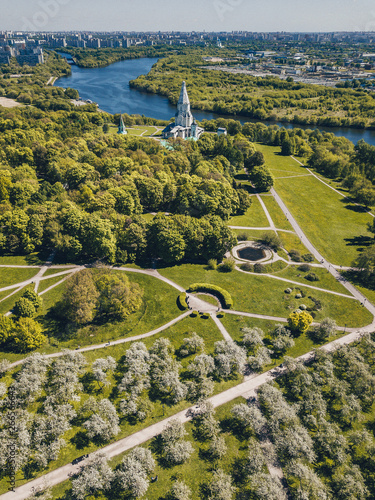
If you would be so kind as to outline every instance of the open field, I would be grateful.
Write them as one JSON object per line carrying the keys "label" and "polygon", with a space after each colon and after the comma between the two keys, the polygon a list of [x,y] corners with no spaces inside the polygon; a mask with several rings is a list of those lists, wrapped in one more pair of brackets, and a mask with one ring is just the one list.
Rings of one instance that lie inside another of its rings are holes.
{"label": "open field", "polygon": [[[367,223],[373,219],[359,207],[342,197],[320,182],[313,176],[280,179],[276,180],[275,188],[307,236],[322,254],[333,264],[350,266],[358,255],[359,251],[368,243],[371,235],[367,230]],[[290,157],[284,157],[277,153],[278,148],[256,144],[257,148],[265,154],[267,164],[275,176],[276,171],[283,170],[303,174],[307,171]]]}
{"label": "open field", "polygon": [[289,230],[294,231],[291,225],[276,202],[273,196],[262,196],[262,199],[267,208],[274,223],[277,229]]}
{"label": "open field", "polygon": [[[321,302],[323,308],[315,313],[317,322],[326,317],[334,318],[340,326],[360,327],[371,323],[372,317],[370,313],[361,306],[359,302],[352,299],[328,294],[323,292],[306,288],[302,285],[298,287],[305,295],[305,299],[294,299],[293,295],[287,295],[284,290],[289,287],[287,283],[278,281],[266,276],[245,274],[237,271],[227,274],[216,271],[208,270],[203,266],[190,264],[161,269],[160,273],[187,289],[192,283],[210,283],[224,288],[231,294],[234,301],[234,310],[278,317],[286,317],[301,304],[308,306],[312,305],[309,296]],[[295,288],[298,285],[290,285]]]}
{"label": "open field", "polygon": [[30,279],[38,273],[38,269],[34,268],[0,268],[0,288],[6,287],[11,285],[25,281]]}
{"label": "open field", "polygon": [[232,217],[227,224],[231,226],[252,227],[268,227],[269,223],[264,211],[258,199],[254,196],[251,197],[252,202],[251,206],[244,215]]}

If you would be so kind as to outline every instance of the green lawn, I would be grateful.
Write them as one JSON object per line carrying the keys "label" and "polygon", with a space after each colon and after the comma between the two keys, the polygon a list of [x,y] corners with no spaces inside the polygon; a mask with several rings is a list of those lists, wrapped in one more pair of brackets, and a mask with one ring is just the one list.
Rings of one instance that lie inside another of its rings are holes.
{"label": "green lawn", "polygon": [[43,277],[47,276],[51,276],[58,273],[69,270],[70,269],[74,269],[73,265],[72,267],[53,268],[47,269],[43,275]]}
{"label": "green lawn", "polygon": [[287,219],[278,205],[273,196],[262,196],[262,199],[266,206],[275,225],[277,229],[293,230],[291,225]]}
{"label": "green lawn", "polygon": [[[320,268],[312,267],[310,271],[306,272],[300,271],[297,266],[289,266],[285,269],[277,273],[277,276],[287,279],[300,282],[302,284],[312,285],[317,287],[334,291],[350,296],[348,290],[335,279],[326,269]],[[315,282],[310,282],[303,277],[312,272],[319,276],[320,280]]]}
{"label": "green lawn", "polygon": [[6,256],[0,256],[0,265],[34,265],[39,266],[43,265],[45,261],[40,259],[43,258],[37,253],[33,253],[29,255],[13,256],[14,255]]}
{"label": "green lawn", "polygon": [[265,213],[257,197],[251,196],[252,204],[251,206],[244,215],[233,217],[229,220],[228,225],[232,226],[251,227],[269,227],[269,223]]}
{"label": "green lawn", "polygon": [[[350,266],[371,236],[367,229],[367,223],[373,219],[358,207],[326,186],[313,176],[288,179],[276,179],[275,188],[309,239],[326,258],[334,264]],[[281,169],[304,173],[306,169],[300,166],[291,157],[283,157],[275,153],[279,148],[256,145],[266,156],[266,163],[274,174]]]}
{"label": "green lawn", "polygon": [[37,274],[39,270],[35,268],[0,268],[0,288],[6,287],[15,284],[25,281],[31,278]]}
{"label": "green lawn", "polygon": [[[184,464],[172,467],[162,467],[157,461],[157,466],[153,474],[158,476],[158,481],[150,484],[146,496],[148,500],[165,500],[175,480],[183,481],[191,490],[193,499],[206,498],[202,494],[202,488],[210,482],[214,466],[223,470],[228,474],[232,474],[238,461],[246,457],[248,440],[236,433],[231,432],[230,426],[231,410],[234,405],[246,402],[243,398],[238,398],[216,409],[216,418],[220,421],[221,429],[221,434],[224,438],[227,446],[227,452],[222,459],[214,464],[205,458],[204,452],[207,448],[209,443],[200,442],[195,439],[193,431],[193,425],[190,421],[185,426],[187,433],[186,439],[192,443],[194,451],[189,460]],[[53,499],[68,500],[71,481],[66,481],[52,489]],[[239,499],[239,495],[246,495],[246,498],[252,498],[247,481],[242,478],[240,482],[233,482],[236,488],[235,497]],[[128,451],[112,459],[110,463],[113,468],[119,464]],[[153,450],[151,439],[142,446]]]}
{"label": "green lawn", "polygon": [[[14,306],[16,301],[22,296],[25,291],[27,287],[25,287],[16,293],[15,293],[10,297],[0,302],[0,314],[5,314],[11,310],[12,310]],[[8,295],[12,293],[15,290],[9,290],[11,291],[7,291]],[[32,289],[34,287],[29,285],[31,290]]]}
{"label": "green lawn", "polygon": [[227,274],[216,271],[207,270],[204,266],[189,264],[160,269],[160,273],[178,283],[186,289],[193,283],[199,282],[208,283],[220,286],[228,291],[232,295],[235,310],[279,317],[287,317],[299,304],[312,305],[308,296],[312,296],[323,304],[321,311],[317,312],[316,319],[320,320],[326,317],[331,317],[336,320],[339,325],[349,325],[353,327],[359,327],[371,323],[372,317],[370,313],[360,305],[358,301],[343,297],[331,295],[324,292],[313,290],[300,286],[301,290],[306,294],[306,298],[298,300],[283,293],[289,285],[266,276],[245,274],[237,271]]}
{"label": "green lawn", "polygon": [[40,281],[38,288],[38,293],[40,293],[48,288],[53,285],[61,281],[67,277],[67,275],[55,276],[52,275],[51,278],[44,280]]}

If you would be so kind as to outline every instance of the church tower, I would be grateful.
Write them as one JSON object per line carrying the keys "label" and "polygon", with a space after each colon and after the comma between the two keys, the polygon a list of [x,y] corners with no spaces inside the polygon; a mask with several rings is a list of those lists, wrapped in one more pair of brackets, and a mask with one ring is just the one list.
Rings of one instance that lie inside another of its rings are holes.
{"label": "church tower", "polygon": [[123,135],[127,135],[127,131],[124,123],[122,115],[120,115],[120,121],[118,129],[118,134]]}
{"label": "church tower", "polygon": [[182,85],[181,91],[177,107],[177,111],[175,119],[176,126],[180,126],[185,128],[189,128],[192,124],[194,119],[190,108],[190,101],[187,92],[185,80]]}

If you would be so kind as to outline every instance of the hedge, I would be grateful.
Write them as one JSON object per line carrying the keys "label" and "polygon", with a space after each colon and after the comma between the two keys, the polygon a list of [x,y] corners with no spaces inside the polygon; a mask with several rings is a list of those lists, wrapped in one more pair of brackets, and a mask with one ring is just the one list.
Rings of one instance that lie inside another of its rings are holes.
{"label": "hedge", "polygon": [[178,296],[178,304],[179,308],[183,310],[187,310],[189,308],[187,302],[187,294],[184,292]]}
{"label": "hedge", "polygon": [[195,283],[189,287],[188,292],[198,292],[209,293],[217,297],[220,301],[224,309],[231,309],[233,306],[233,300],[229,292],[215,285],[208,284],[204,283]]}

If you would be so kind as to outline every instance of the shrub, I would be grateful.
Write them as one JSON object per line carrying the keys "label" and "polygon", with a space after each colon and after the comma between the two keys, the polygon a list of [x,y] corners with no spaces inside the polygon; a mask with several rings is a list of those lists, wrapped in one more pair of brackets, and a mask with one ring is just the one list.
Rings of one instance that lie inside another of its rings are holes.
{"label": "shrub", "polygon": [[303,272],[308,272],[312,269],[311,268],[309,264],[303,264],[299,266],[298,269],[299,270]]}
{"label": "shrub", "polygon": [[210,259],[208,262],[208,268],[211,270],[216,270],[217,268],[217,260],[215,259]]}
{"label": "shrub", "polygon": [[195,283],[190,286],[188,292],[205,292],[210,293],[218,298],[225,309],[231,309],[233,306],[233,300],[229,292],[215,285],[208,284],[204,283]]}
{"label": "shrub", "polygon": [[312,282],[315,282],[320,280],[319,276],[315,273],[312,272],[305,276],[305,279]]}
{"label": "shrub", "polygon": [[263,273],[264,271],[264,266],[262,264],[258,263],[257,263],[255,264],[254,265],[254,272],[257,273]]}
{"label": "shrub", "polygon": [[314,256],[312,254],[308,253],[306,255],[305,253],[302,257],[305,262],[313,262],[314,260]]}
{"label": "shrub", "polygon": [[307,308],[308,307],[304,304],[300,304],[302,305],[299,305],[299,309],[302,310],[306,310]]}
{"label": "shrub", "polygon": [[237,240],[240,241],[247,241],[247,234],[245,233],[241,233],[237,235]]}
{"label": "shrub", "polygon": [[222,272],[232,272],[235,268],[235,264],[236,266],[235,260],[232,258],[226,258],[228,259],[224,259],[223,263],[219,266],[219,270]]}
{"label": "shrub", "polygon": [[197,311],[193,311],[190,316],[191,317],[196,318],[198,316],[198,312]]}
{"label": "shrub", "polygon": [[261,237],[261,242],[268,246],[274,250],[276,251],[279,250],[282,246],[282,242],[280,238],[278,237],[276,233],[264,233]]}
{"label": "shrub", "polygon": [[241,269],[244,271],[249,272],[253,272],[254,270],[254,266],[252,264],[248,263],[245,263],[241,265]]}
{"label": "shrub", "polygon": [[292,289],[291,288],[287,288],[285,291],[286,294],[291,294],[292,293]]}
{"label": "shrub", "polygon": [[300,252],[296,250],[292,249],[291,251],[290,249],[289,255],[292,260],[292,261],[297,262],[301,262],[302,259],[301,256]]}
{"label": "shrub", "polygon": [[294,332],[302,334],[306,332],[313,321],[313,319],[311,315],[305,311],[295,311],[289,316],[288,320],[289,328]]}
{"label": "shrub", "polygon": [[303,296],[299,293],[297,293],[295,297],[297,299],[301,299],[302,297]]}
{"label": "shrub", "polygon": [[26,318],[31,318],[35,315],[36,311],[35,307],[31,301],[24,297],[20,297],[15,304],[13,311],[14,315],[19,318],[21,317]]}
{"label": "shrub", "polygon": [[178,307],[182,310],[186,310],[188,309],[187,298],[187,294],[184,292],[178,296]]}

